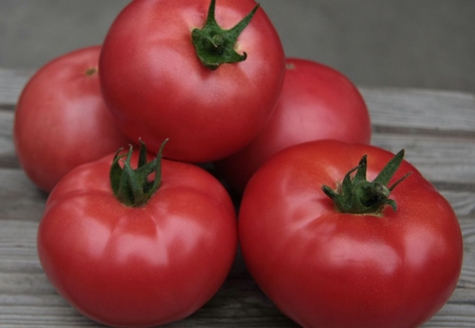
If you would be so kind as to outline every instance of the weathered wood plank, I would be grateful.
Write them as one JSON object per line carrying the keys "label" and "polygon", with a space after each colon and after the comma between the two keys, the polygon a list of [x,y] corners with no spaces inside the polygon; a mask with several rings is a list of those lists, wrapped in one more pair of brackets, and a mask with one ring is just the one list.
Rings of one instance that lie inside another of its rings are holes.
{"label": "weathered wood plank", "polygon": [[441,138],[436,136],[430,135],[396,134],[388,133],[375,133],[372,138],[372,144],[386,149],[395,153],[404,148],[406,151],[405,159],[411,163],[430,181],[436,184],[440,183],[463,184],[467,188],[471,188],[475,187],[475,139],[467,138],[453,138],[447,137]]}
{"label": "weathered wood plank", "polygon": [[34,72],[30,70],[14,70],[10,69],[0,68],[0,108],[4,107],[13,108],[16,103],[21,92],[27,82]]}
{"label": "weathered wood plank", "polygon": [[[37,326],[63,327],[65,326],[96,327],[100,326],[83,317],[69,306],[49,285],[44,276],[40,273],[24,275],[16,273],[14,274],[0,274],[0,280],[5,282],[9,287],[7,291],[3,290],[0,299],[0,319],[3,327],[9,323],[12,327]],[[216,296],[200,310],[185,320],[169,325],[169,327],[295,327],[297,326],[280,313],[275,307],[259,290],[252,280],[244,279],[237,280],[232,278],[227,280]],[[473,289],[463,288],[457,288],[449,301],[425,327],[473,327],[475,317],[475,301]],[[32,286],[38,288],[31,293]]]}
{"label": "weathered wood plank", "polygon": [[13,124],[14,118],[13,111],[8,111],[0,110],[0,167],[17,167],[19,166],[17,158],[16,158],[12,135],[13,131]]}
{"label": "weathered wood plank", "polygon": [[[401,129],[405,131],[417,129],[427,132],[436,132],[441,133],[448,132],[462,135],[475,136],[475,100],[475,96],[469,93],[447,92],[436,90],[404,89],[394,88],[371,88],[365,87],[360,89],[368,105],[373,123],[377,129],[384,130]],[[0,107],[13,109],[22,90],[34,71],[15,70],[0,68]]]}
{"label": "weathered wood plank", "polygon": [[0,220],[26,220],[37,221],[41,218],[45,202],[47,195],[33,185],[22,170],[18,169],[0,169]]}
{"label": "weathered wood plank", "polygon": [[475,327],[475,294],[473,289],[456,289],[449,302],[428,322],[421,327],[428,328],[434,328],[438,327],[449,328],[453,327],[454,328]]}
{"label": "weathered wood plank", "polygon": [[427,133],[438,134],[442,134],[448,131],[456,135],[466,135],[475,138],[475,95],[467,93],[447,92],[429,90],[378,88],[362,88],[361,90],[369,108],[373,124],[381,130],[415,131],[413,130],[421,129]]}
{"label": "weathered wood plank", "polygon": [[[442,138],[432,135],[381,133],[373,133],[372,142],[375,145],[391,151],[396,152],[403,148],[406,148],[406,159],[418,168],[425,177],[433,182],[445,182],[466,184],[471,184],[475,185],[475,139],[469,138],[447,137]],[[9,111],[0,111],[0,167],[19,167],[18,161],[16,157],[11,134],[12,133],[13,113]]]}
{"label": "weathered wood plank", "polygon": [[[17,273],[0,274],[0,289],[1,293],[0,302],[0,319],[3,327],[29,326],[35,326],[64,327],[64,325],[82,327],[100,327],[100,326],[83,317],[70,307],[52,288],[40,272],[27,274]],[[200,310],[185,320],[169,325],[171,327],[297,327],[289,319],[285,318],[261,292],[251,279],[237,279],[229,278],[213,299]],[[449,301],[431,321],[423,327],[473,327],[475,316],[475,294],[471,288],[457,288]]]}

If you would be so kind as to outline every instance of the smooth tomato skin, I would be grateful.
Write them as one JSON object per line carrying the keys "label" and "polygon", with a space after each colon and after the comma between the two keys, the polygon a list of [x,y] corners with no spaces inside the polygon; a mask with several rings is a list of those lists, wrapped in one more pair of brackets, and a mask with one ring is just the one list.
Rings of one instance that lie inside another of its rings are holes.
{"label": "smooth tomato skin", "polygon": [[[258,9],[250,23],[238,38],[236,50],[240,53],[246,52],[248,56],[242,63],[224,64],[214,71],[204,67],[198,59],[191,38],[191,30],[204,26],[210,0],[184,0],[179,2],[170,0],[144,0],[131,2],[116,18],[106,36],[100,61],[100,75],[103,95],[121,130],[133,140],[142,138],[152,152],[156,152],[165,138],[170,139],[164,152],[164,157],[191,162],[207,162],[228,156],[242,148],[256,136],[272,113],[283,83],[285,68],[285,57],[278,34],[262,8]],[[244,18],[256,5],[255,0],[218,0],[216,4],[216,20],[223,29],[231,28]]]}
{"label": "smooth tomato skin", "polygon": [[288,148],[269,160],[251,179],[244,193],[239,216],[239,236],[244,260],[253,278],[280,310],[303,327],[396,327],[416,327],[428,320],[444,305],[454,290],[461,271],[463,252],[461,229],[452,207],[423,176],[408,162],[404,161],[393,178],[391,184],[408,172],[413,173],[392,191],[391,198],[397,202],[397,212],[387,205],[381,216],[343,214],[337,211],[331,200],[320,190],[323,184],[335,189],[346,173],[356,165],[364,154],[368,155],[368,180],[373,180],[386,163],[394,156],[388,152],[373,146],[348,144],[343,142],[326,140],[306,143]]}
{"label": "smooth tomato skin", "polygon": [[242,150],[216,163],[217,168],[223,176],[237,192],[242,193],[246,184],[254,172],[267,160],[280,151],[290,146],[313,140],[332,139],[353,143],[369,144],[371,137],[371,125],[369,111],[362,96],[354,84],[343,74],[332,68],[317,62],[305,59],[293,58],[287,58],[284,85],[276,108],[270,120],[256,138]]}
{"label": "smooth tomato skin", "polygon": [[91,46],[67,53],[49,62],[33,75],[21,93],[15,113],[14,130],[14,144],[19,161],[24,170],[33,183],[48,193],[62,177],[76,166],[98,159],[130,143],[129,139],[118,129],[102,98],[97,70],[101,46]]}
{"label": "smooth tomato skin", "polygon": [[98,161],[82,165],[65,176],[50,193],[38,233],[38,252],[41,264],[49,280],[56,289],[73,307],[86,316],[98,322],[115,327],[151,327],[179,320],[193,313],[207,302],[218,290],[226,278],[234,259],[237,246],[237,226],[234,207],[226,191],[216,179],[203,169],[189,164],[162,160],[162,185],[145,206],[136,209],[122,205],[113,195],[109,185],[108,177],[112,156],[108,156]]}

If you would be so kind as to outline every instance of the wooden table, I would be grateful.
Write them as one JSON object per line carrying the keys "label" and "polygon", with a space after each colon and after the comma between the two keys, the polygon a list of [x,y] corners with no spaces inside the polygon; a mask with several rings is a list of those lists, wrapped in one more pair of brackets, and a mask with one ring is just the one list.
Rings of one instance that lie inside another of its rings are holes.
{"label": "wooden table", "polygon": [[[446,305],[425,327],[475,327],[475,98],[473,94],[425,90],[380,88],[361,88],[370,109],[374,128],[373,143],[394,152],[406,148],[406,159],[414,164],[440,191],[450,202],[458,215],[463,231],[465,255],[462,273],[456,290]],[[80,315],[59,296],[48,282],[38,261],[36,250],[36,232],[47,195],[39,191],[27,178],[19,166],[12,142],[12,128],[15,105],[20,92],[32,72],[0,69],[0,327],[99,327],[95,323]],[[230,276],[222,288],[212,300],[199,311],[190,317],[168,327],[295,327],[296,325],[282,315],[259,290],[245,269],[242,258],[238,256]]]}

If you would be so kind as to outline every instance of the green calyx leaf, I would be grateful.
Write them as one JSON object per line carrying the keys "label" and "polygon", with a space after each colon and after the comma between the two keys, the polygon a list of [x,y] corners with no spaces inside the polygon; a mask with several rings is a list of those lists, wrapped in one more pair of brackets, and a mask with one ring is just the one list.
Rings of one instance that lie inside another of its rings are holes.
{"label": "green calyx leaf", "polygon": [[244,61],[247,57],[247,53],[240,54],[236,52],[235,45],[240,34],[248,25],[259,7],[259,4],[245,17],[235,26],[228,30],[223,30],[218,24],[215,19],[215,6],[216,0],[211,0],[207,18],[205,24],[201,29],[195,28],[192,32],[192,41],[196,51],[197,55],[204,66],[212,70],[216,70],[222,63],[234,63]]}
{"label": "green calyx leaf", "polygon": [[[147,153],[145,144],[141,141],[140,151],[138,161],[137,168],[133,169],[131,165],[131,159],[133,151],[133,147],[129,146],[129,151],[125,154],[120,154],[122,149],[118,150],[115,155],[110,170],[110,181],[112,190],[116,198],[125,205],[131,207],[140,207],[145,205],[151,197],[158,189],[161,183],[161,164],[163,149],[168,140],[167,138],[162,144],[155,159],[147,163]],[[155,172],[155,176],[153,180],[149,180],[149,175]],[[123,165],[119,165],[122,161]]]}
{"label": "green calyx leaf", "polygon": [[[404,157],[404,148],[392,158],[373,181],[367,181],[366,177],[367,167],[367,155],[363,156],[358,165],[346,174],[340,186],[335,191],[326,185],[322,187],[323,192],[332,199],[340,212],[358,214],[372,214],[379,215],[385,205],[390,205],[395,212],[397,208],[396,202],[389,198],[391,192],[398,184],[409,176],[411,172],[408,173],[389,187],[389,182],[399,167]],[[350,175],[355,172],[353,177]]]}

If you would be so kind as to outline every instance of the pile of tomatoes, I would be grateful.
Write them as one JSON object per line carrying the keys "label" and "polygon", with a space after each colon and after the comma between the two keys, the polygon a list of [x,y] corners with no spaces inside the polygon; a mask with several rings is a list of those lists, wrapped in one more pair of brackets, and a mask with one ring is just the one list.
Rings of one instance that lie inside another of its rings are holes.
{"label": "pile of tomatoes", "polygon": [[370,144],[371,122],[363,97],[347,77],[332,68],[307,59],[286,58],[279,36],[263,9],[252,0],[137,0],[130,2],[114,20],[102,45],[80,49],[50,61],[32,77],[19,98],[14,125],[14,140],[19,161],[31,181],[49,194],[38,232],[38,256],[49,281],[70,304],[87,317],[107,325],[121,327],[150,327],[180,320],[200,309],[220,288],[230,271],[239,244],[250,275],[281,311],[303,327],[416,327],[431,318],[446,302],[454,290],[461,271],[463,246],[459,223],[449,203],[435,189],[411,164],[403,160],[404,151],[394,155]]}

